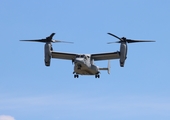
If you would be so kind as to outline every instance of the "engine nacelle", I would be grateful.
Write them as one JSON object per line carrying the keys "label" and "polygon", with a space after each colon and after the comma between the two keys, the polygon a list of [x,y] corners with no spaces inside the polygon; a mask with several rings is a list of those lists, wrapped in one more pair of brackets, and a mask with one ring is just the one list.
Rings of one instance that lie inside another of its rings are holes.
{"label": "engine nacelle", "polygon": [[52,47],[51,43],[46,43],[44,47],[44,56],[45,54],[44,58],[45,56],[44,61],[46,66],[50,66],[51,59],[51,55]]}
{"label": "engine nacelle", "polygon": [[124,64],[127,57],[126,54],[127,56],[127,47],[126,43],[121,43],[120,48],[120,66],[123,67],[124,67]]}

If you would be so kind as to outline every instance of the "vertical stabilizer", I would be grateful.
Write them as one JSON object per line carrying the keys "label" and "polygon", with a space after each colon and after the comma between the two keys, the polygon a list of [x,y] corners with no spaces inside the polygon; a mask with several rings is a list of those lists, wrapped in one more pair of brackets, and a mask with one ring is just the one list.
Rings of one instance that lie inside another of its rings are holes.
{"label": "vertical stabilizer", "polygon": [[99,70],[107,70],[109,75],[110,73],[110,60],[108,60],[108,67],[106,68],[99,68]]}

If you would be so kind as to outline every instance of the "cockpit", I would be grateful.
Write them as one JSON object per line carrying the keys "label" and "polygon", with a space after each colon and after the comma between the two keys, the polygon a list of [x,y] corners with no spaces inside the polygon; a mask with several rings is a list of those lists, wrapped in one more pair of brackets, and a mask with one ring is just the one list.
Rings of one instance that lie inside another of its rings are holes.
{"label": "cockpit", "polygon": [[82,58],[86,59],[91,58],[87,55],[76,55],[76,58]]}
{"label": "cockpit", "polygon": [[76,55],[76,58],[84,58],[86,56],[84,55]]}

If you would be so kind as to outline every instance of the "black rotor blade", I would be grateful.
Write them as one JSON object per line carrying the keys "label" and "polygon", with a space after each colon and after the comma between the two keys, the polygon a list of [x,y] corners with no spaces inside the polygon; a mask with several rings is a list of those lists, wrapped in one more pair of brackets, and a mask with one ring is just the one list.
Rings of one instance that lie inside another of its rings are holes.
{"label": "black rotor blade", "polygon": [[121,41],[123,41],[121,38],[111,33],[107,33],[110,35],[120,40]]}
{"label": "black rotor blade", "polygon": [[37,40],[20,40],[20,41],[33,42],[47,42],[47,40],[45,39],[39,39]]}
{"label": "black rotor blade", "polygon": [[118,41],[114,42],[108,42],[107,44],[117,43],[121,43],[121,41]]}
{"label": "black rotor blade", "polygon": [[52,34],[44,39],[40,39],[30,40],[19,40],[21,41],[34,42],[44,42],[44,43],[48,42],[52,42],[52,37],[56,34],[54,33],[50,33]]}
{"label": "black rotor blade", "polygon": [[154,42],[156,41],[150,40],[134,40],[128,39],[125,41],[129,43],[142,42]]}
{"label": "black rotor blade", "polygon": [[20,40],[20,41],[33,42],[38,42],[51,43],[49,42],[56,43],[60,42],[63,43],[74,43],[72,42],[62,41],[56,40],[52,40],[52,39],[55,34],[56,33],[52,33],[52,34],[44,39],[40,39],[30,40]]}
{"label": "black rotor blade", "polygon": [[47,42],[51,42],[53,37],[55,34],[56,33],[51,33],[51,35],[47,37],[46,38]]}
{"label": "black rotor blade", "polygon": [[53,33],[48,37],[53,38],[53,36],[56,34],[54,33]]}

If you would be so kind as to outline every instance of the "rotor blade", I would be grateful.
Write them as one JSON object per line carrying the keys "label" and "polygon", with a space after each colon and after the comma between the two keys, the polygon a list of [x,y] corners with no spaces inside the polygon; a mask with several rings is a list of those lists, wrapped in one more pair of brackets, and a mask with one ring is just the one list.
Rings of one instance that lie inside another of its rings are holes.
{"label": "rotor blade", "polygon": [[20,41],[33,42],[46,42],[46,39],[39,39],[35,40],[20,40]]}
{"label": "rotor blade", "polygon": [[114,42],[108,42],[107,44],[117,43],[121,43],[121,41],[118,41]]}
{"label": "rotor blade", "polygon": [[54,33],[53,33],[48,37],[53,38],[53,36],[56,34]]}
{"label": "rotor blade", "polygon": [[121,38],[111,33],[106,33],[120,40],[121,41],[123,41]]}
{"label": "rotor blade", "polygon": [[34,42],[45,42],[45,43],[49,42],[53,42],[52,39],[52,38],[55,34],[56,33],[51,33],[51,35],[47,37],[45,38],[47,39],[41,39],[29,40],[19,40],[21,41]]}
{"label": "rotor blade", "polygon": [[154,42],[156,41],[150,40],[135,40],[127,39],[126,41],[129,43],[142,42]]}
{"label": "rotor blade", "polygon": [[53,43],[59,42],[64,43],[72,43],[74,42],[62,41],[56,40],[52,40]]}

